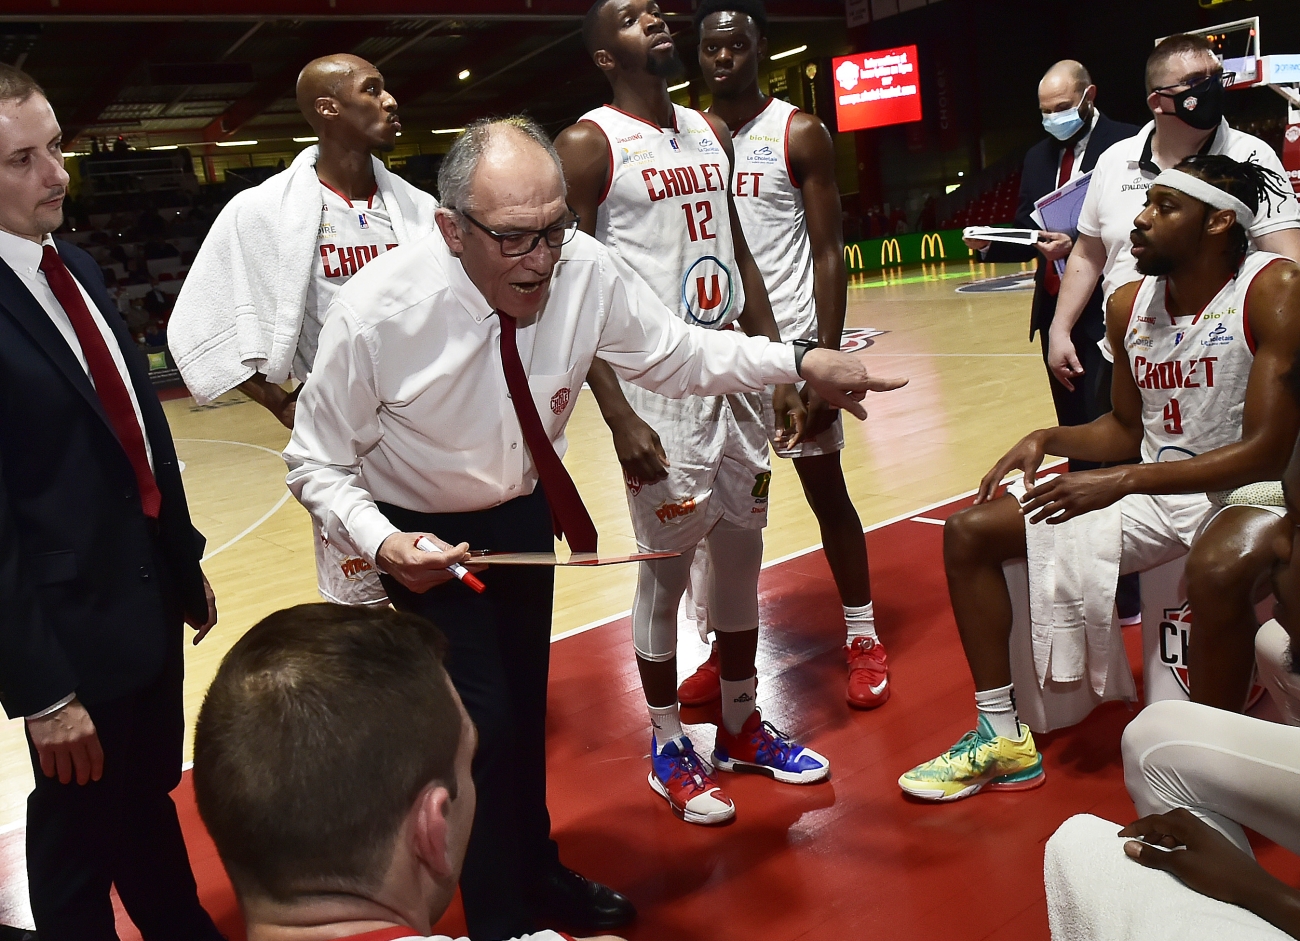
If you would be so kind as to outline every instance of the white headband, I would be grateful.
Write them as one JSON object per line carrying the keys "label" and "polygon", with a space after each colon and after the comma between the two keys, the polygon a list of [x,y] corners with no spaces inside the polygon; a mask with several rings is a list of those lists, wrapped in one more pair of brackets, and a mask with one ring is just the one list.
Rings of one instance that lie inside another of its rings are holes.
{"label": "white headband", "polygon": [[1229,193],[1195,176],[1176,169],[1168,169],[1161,172],[1153,181],[1153,185],[1162,185],[1182,192],[1216,209],[1224,209],[1233,210],[1236,214],[1237,222],[1247,229],[1252,225],[1255,219],[1255,213],[1240,200]]}

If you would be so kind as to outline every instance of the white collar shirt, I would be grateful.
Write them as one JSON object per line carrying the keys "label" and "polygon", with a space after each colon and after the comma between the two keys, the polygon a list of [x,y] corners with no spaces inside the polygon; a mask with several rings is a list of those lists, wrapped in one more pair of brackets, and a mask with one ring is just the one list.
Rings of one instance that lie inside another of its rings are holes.
{"label": "white collar shirt", "polygon": [[[1095,166],[1077,226],[1080,233],[1102,239],[1107,255],[1103,275],[1103,289],[1106,299],[1121,285],[1140,278],[1129,240],[1134,220],[1145,204],[1146,192],[1157,173],[1140,165],[1155,126],[1152,120],[1134,136],[1116,143],[1103,153]],[[1225,155],[1239,161],[1252,158],[1262,166],[1287,179],[1278,156],[1268,144],[1254,136],[1234,129],[1222,120],[1211,141],[1208,153]],[[1252,240],[1269,233],[1300,226],[1300,208],[1294,194],[1288,193],[1280,202],[1274,197],[1271,214],[1261,211],[1248,232]]]}
{"label": "white collar shirt", "polygon": [[[285,453],[289,487],[327,532],[337,522],[371,563],[383,541],[397,530],[376,506],[377,501],[428,514],[485,510],[532,492],[538,480],[503,376],[498,317],[436,232],[378,256],[341,288],[327,313],[313,370],[298,401],[293,434]],[[544,308],[533,320],[518,322],[517,345],[538,414],[558,455],[566,452],[565,428],[592,360],[597,353],[624,379],[671,397],[761,390],[769,384],[796,381],[792,348],[759,337],[689,326],[668,311],[639,276],[591,237],[579,232],[561,251]]]}
{"label": "white collar shirt", "polygon": [[[65,340],[93,385],[85,355],[69,317],[55,296],[40,268],[44,246],[54,244],[52,237],[47,234],[40,244],[0,230],[0,259],[10,267],[33,296]],[[141,428],[147,455],[152,468],[153,457],[140,406],[126,366],[125,357],[117,339],[94,300],[73,273],[73,279],[94,322],[101,334],[128,393],[136,419]]]}

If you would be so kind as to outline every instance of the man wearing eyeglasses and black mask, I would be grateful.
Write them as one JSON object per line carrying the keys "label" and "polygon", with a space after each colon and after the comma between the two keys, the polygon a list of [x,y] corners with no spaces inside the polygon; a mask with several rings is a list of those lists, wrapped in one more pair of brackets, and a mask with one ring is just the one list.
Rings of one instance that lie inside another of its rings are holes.
{"label": "man wearing eyeglasses and black mask", "polygon": [[[1145,71],[1147,103],[1154,117],[1138,134],[1111,147],[1098,159],[1078,223],[1079,235],[1070,254],[1058,293],[1056,313],[1049,331],[1048,368],[1071,391],[1085,374],[1071,336],[1100,275],[1106,300],[1119,286],[1139,279],[1129,237],[1133,220],[1143,208],[1147,190],[1157,174],[1196,153],[1222,154],[1239,161],[1252,160],[1286,178],[1278,156],[1266,142],[1230,127],[1223,116],[1226,87],[1231,81],[1209,43],[1201,36],[1186,34],[1169,37],[1158,44],[1148,58]],[[1290,193],[1270,214],[1262,214],[1248,231],[1253,248],[1273,252],[1300,261],[1300,206]]]}
{"label": "man wearing eyeglasses and black mask", "polygon": [[868,390],[896,388],[901,382],[869,379],[861,361],[835,351],[795,349],[733,332],[692,330],[670,313],[640,278],[590,237],[576,232],[580,220],[569,210],[559,159],[544,132],[525,118],[477,121],[453,144],[439,172],[438,233],[378,256],[339,290],[325,318],[314,368],[299,397],[292,438],[285,452],[289,487],[321,524],[335,519],[380,575],[395,608],[426,616],[447,634],[449,673],[480,735],[473,771],[480,801],[460,883],[470,936],[479,941],[527,935],[542,922],[580,930],[608,930],[635,917],[627,898],[560,865],[546,806],[545,717],[554,575],[548,566],[492,566],[479,575],[487,589],[478,595],[447,570],[474,549],[550,552],[560,531],[574,550],[596,551],[596,531],[560,459],[566,448],[564,430],[595,354],[623,377],[670,396],[750,391],[803,378],[837,406],[865,418],[860,400]]}

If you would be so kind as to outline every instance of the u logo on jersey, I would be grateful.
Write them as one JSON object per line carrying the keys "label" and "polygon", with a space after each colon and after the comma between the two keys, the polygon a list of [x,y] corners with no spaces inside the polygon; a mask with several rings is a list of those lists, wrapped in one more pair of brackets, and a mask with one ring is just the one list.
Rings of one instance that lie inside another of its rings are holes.
{"label": "u logo on jersey", "polygon": [[715,256],[703,256],[695,261],[687,270],[682,284],[682,300],[690,320],[705,327],[719,324],[732,307],[733,293],[732,276],[728,268]]}

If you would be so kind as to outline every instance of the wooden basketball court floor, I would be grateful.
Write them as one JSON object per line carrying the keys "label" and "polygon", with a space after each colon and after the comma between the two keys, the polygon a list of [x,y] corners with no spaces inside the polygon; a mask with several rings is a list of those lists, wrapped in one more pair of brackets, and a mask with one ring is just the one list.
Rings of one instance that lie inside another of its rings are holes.
{"label": "wooden basketball court floor", "polygon": [[[629,938],[1048,937],[1041,881],[1042,843],[1065,816],[1091,810],[1118,820],[1132,814],[1119,770],[1118,737],[1129,713],[1112,703],[1080,726],[1047,738],[1049,786],[1025,795],[986,795],[956,805],[930,806],[903,800],[894,783],[898,773],[942,750],[971,726],[971,688],[946,597],[936,525],[1002,453],[1027,431],[1054,421],[1038,344],[1027,339],[1029,292],[955,293],[962,283],[1020,270],[960,261],[853,279],[846,326],[883,329],[864,356],[875,373],[910,377],[905,390],[868,398],[869,420],[846,422],[845,474],[868,536],[879,625],[894,664],[894,698],[878,712],[854,713],[843,704],[842,620],[814,521],[789,462],[774,460],[763,584],[760,699],[773,721],[833,757],[832,783],[810,788],[783,788],[764,780],[723,778],[739,809],[737,823],[715,831],[679,823],[645,785],[645,719],[626,620],[636,574],[631,566],[558,571],[550,715],[551,807],[566,863],[628,891],[643,911]],[[317,599],[308,515],[286,492],[280,451],[289,434],[258,406],[233,393],[202,409],[185,397],[166,402],[196,524],[209,538],[205,569],[217,594],[220,622],[202,646],[188,647],[185,702],[188,732],[219,660],[246,628],[277,608]],[[583,392],[570,425],[567,463],[610,552],[634,547],[618,464],[590,394]],[[0,924],[28,924],[22,826],[31,773],[20,721],[0,725]],[[225,877],[195,815],[187,777],[176,793],[205,903],[232,938],[244,936]],[[702,647],[684,636],[680,669],[687,673]],[[701,724],[691,731],[706,754],[713,730]],[[439,928],[454,932],[464,927],[454,910]],[[139,937],[120,917],[123,938]]]}

